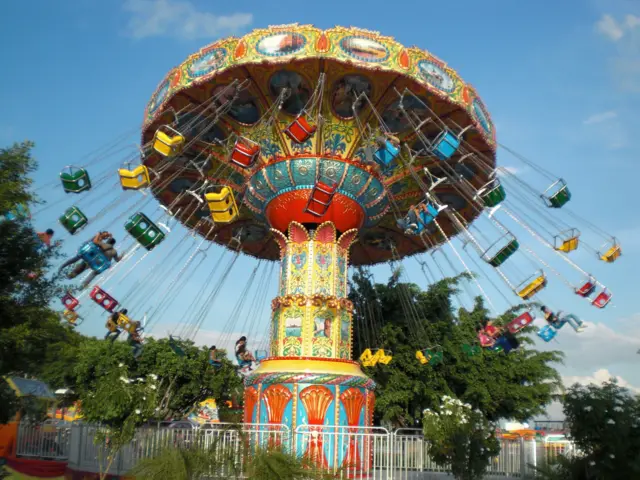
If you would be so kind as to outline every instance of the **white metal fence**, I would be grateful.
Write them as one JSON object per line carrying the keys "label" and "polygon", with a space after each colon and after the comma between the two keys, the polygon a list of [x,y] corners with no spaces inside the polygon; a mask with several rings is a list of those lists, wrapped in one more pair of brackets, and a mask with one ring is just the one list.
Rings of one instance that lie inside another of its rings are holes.
{"label": "white metal fence", "polygon": [[[300,426],[292,433],[285,425],[245,424],[240,425],[222,424],[210,424],[197,429],[184,429],[151,426],[138,429],[132,442],[120,451],[110,464],[109,474],[122,475],[130,471],[140,460],[153,457],[166,447],[186,447],[194,445],[204,448],[215,447],[217,453],[227,455],[228,472],[222,472],[222,477],[231,478],[233,472],[243,471],[243,463],[247,453],[257,446],[279,446],[298,455],[311,458],[317,463],[338,472],[342,478],[368,478],[378,480],[400,480],[433,478],[445,475],[448,469],[436,465],[429,455],[429,444],[425,442],[419,429],[400,429],[392,432],[380,427],[369,428],[334,426]],[[107,464],[105,443],[98,445],[96,441],[97,426],[81,424],[37,424],[21,423],[18,431],[17,456],[66,461],[73,470],[89,472],[105,471]],[[490,462],[488,475],[506,478],[518,478],[534,473],[533,465],[538,465],[560,454],[572,453],[571,444],[550,444],[533,440],[501,440],[501,453]]]}

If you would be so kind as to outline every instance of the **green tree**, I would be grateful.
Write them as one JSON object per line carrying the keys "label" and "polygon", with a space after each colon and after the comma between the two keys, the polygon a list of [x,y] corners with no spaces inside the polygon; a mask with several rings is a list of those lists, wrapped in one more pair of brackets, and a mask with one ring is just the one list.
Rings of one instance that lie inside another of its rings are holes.
{"label": "green tree", "polygon": [[[32,182],[29,176],[38,166],[31,154],[32,142],[24,142],[0,151],[0,258],[2,273],[0,280],[0,375],[37,375],[46,356],[47,349],[56,342],[63,341],[69,333],[69,327],[62,325],[57,314],[49,308],[50,301],[62,292],[57,277],[46,275],[57,252],[56,248],[49,249],[43,248],[28,218],[7,219],[6,214],[16,210],[20,205],[25,206],[38,200],[30,191]],[[7,421],[14,414],[6,406],[15,403],[14,393],[9,389],[4,388],[0,390],[0,423]]]}
{"label": "green tree", "polygon": [[441,468],[450,468],[455,478],[461,480],[478,480],[482,479],[489,465],[491,458],[497,455],[500,450],[498,441],[495,436],[496,426],[488,422],[480,410],[472,410],[471,405],[444,395],[441,406],[434,411],[428,409],[424,411],[423,428],[425,438],[429,443],[429,454]]}
{"label": "green tree", "polygon": [[566,420],[569,425],[570,438],[575,444],[576,454],[566,458],[562,458],[545,468],[540,469],[543,478],[570,480],[622,480],[640,478],[640,397],[621,387],[613,379],[601,386],[592,385],[584,386],[576,384],[567,391],[563,400]]}
{"label": "green tree", "polygon": [[[357,270],[352,278],[350,297],[356,308],[355,320],[354,350],[358,355],[366,348],[383,348],[393,353],[393,360],[387,365],[380,364],[364,370],[377,382],[375,419],[398,428],[419,424],[424,409],[436,407],[443,395],[450,395],[481,410],[489,421],[495,422],[502,418],[524,420],[542,412],[561,382],[553,364],[562,360],[560,352],[539,352],[529,347],[534,342],[527,337],[533,326],[518,336],[522,347],[507,354],[478,349],[474,353],[469,348],[477,344],[476,327],[489,318],[481,300],[477,298],[473,311],[460,310],[455,315],[450,298],[457,293],[457,284],[467,276],[443,280],[422,291],[417,285],[401,283],[397,271],[387,284],[374,284],[364,272]],[[443,362],[433,366],[420,364],[416,357],[416,351],[437,345],[443,351]],[[516,316],[517,308],[495,319],[496,323],[505,324]]]}
{"label": "green tree", "polygon": [[167,339],[146,338],[144,344],[143,354],[135,361],[130,347],[124,342],[113,342],[95,339],[87,339],[80,346],[74,372],[75,378],[73,386],[82,401],[96,389],[96,384],[114,371],[119,371],[121,364],[127,365],[133,377],[144,377],[155,374],[158,378],[158,400],[156,418],[183,418],[197,403],[210,397],[215,398],[219,405],[231,399],[234,393],[242,390],[242,381],[232,363],[226,357],[222,361],[222,368],[216,369],[208,364],[208,351],[205,347],[198,348],[191,342],[183,342],[181,346],[185,355],[177,355],[170,347]]}

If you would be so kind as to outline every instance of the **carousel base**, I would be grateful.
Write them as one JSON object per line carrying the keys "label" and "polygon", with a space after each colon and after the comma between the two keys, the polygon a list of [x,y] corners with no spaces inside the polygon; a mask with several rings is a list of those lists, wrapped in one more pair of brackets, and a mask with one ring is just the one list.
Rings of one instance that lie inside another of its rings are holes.
{"label": "carousel base", "polygon": [[285,433],[291,435],[292,445],[296,453],[313,458],[319,465],[329,468],[339,468],[346,467],[350,470],[365,470],[372,454],[364,435],[372,425],[373,417],[375,383],[362,372],[358,363],[350,360],[295,357],[278,357],[264,360],[257,369],[245,378],[244,423],[284,425]]}

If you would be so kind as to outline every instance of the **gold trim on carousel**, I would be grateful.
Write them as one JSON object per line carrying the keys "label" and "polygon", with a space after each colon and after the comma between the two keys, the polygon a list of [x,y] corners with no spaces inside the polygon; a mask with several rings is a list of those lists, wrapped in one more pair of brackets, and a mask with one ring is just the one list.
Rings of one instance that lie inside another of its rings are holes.
{"label": "gold trim on carousel", "polygon": [[272,301],[272,311],[276,310],[279,306],[289,307],[295,304],[300,307],[309,306],[319,306],[324,303],[330,308],[335,308],[338,310],[346,310],[353,313],[354,305],[348,298],[338,298],[332,295],[328,296],[317,294],[310,296],[299,294],[297,295],[290,295],[275,297]]}

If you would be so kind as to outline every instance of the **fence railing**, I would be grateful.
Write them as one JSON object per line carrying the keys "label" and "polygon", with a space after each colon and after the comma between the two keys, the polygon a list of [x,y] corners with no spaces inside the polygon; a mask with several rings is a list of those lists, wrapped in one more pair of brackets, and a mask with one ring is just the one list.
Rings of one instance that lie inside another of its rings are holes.
{"label": "fence railing", "polygon": [[[107,458],[108,437],[96,442],[99,427],[80,423],[68,425],[21,423],[18,430],[17,455],[23,457],[68,461],[70,468],[77,471],[93,472],[106,471],[113,475],[124,475],[142,460],[155,456],[165,448],[196,446],[203,448],[215,447],[217,451],[226,455],[229,472],[221,471],[222,477],[231,478],[231,471],[244,471],[245,453],[257,447],[280,446],[290,452],[313,459],[316,463],[339,473],[342,478],[369,478],[378,480],[396,480],[414,478],[421,472],[430,472],[432,477],[446,474],[447,469],[434,463],[429,454],[429,446],[419,429],[400,429],[393,432],[377,427],[357,427],[304,425],[291,432],[285,425],[261,424],[210,424],[198,429],[182,429],[167,427],[144,427],[138,429],[132,442],[120,450],[110,462]],[[535,472],[534,467],[562,454],[572,454],[571,443],[550,443],[519,439],[511,440],[502,439],[500,454],[491,460],[487,475],[508,478],[519,478]]]}

